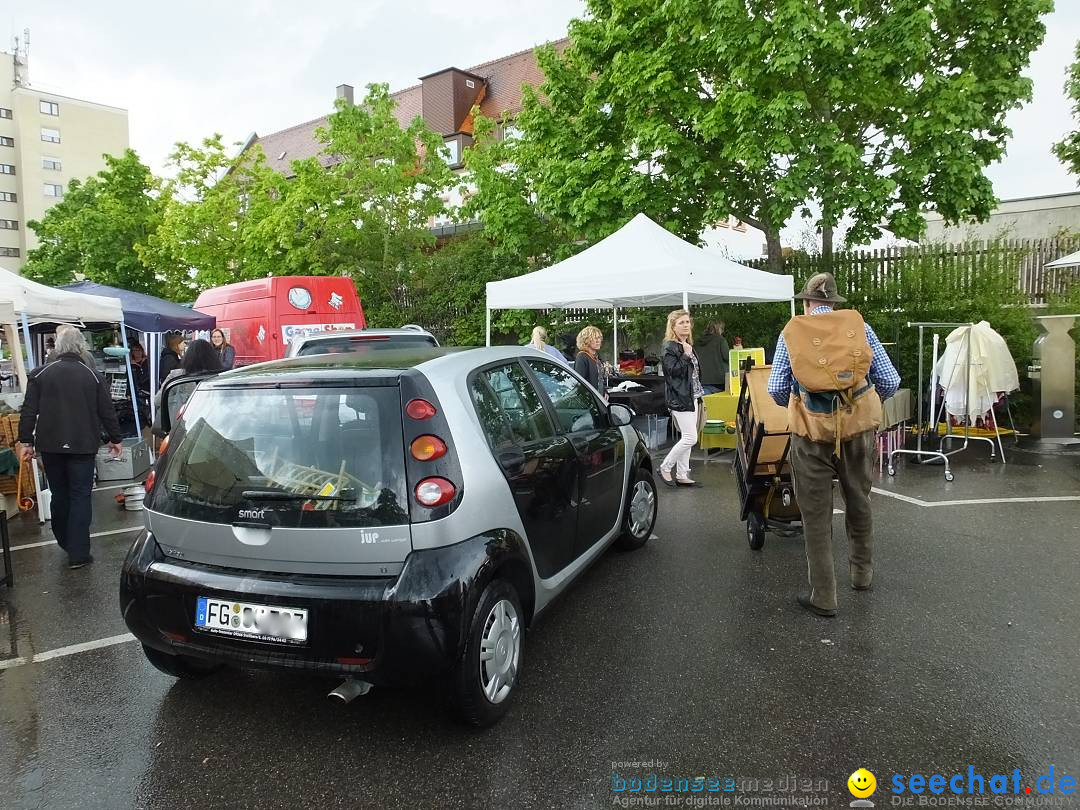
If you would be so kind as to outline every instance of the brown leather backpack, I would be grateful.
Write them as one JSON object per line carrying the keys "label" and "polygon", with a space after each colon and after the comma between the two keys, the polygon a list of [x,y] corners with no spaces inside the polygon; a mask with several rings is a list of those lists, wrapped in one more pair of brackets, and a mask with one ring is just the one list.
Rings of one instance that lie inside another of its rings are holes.
{"label": "brown leather backpack", "polygon": [[881,420],[881,403],[872,384],[867,379],[873,356],[866,335],[865,324],[860,314],[852,310],[838,310],[833,312],[793,317],[783,331],[795,384],[789,403],[789,425],[792,432],[816,442],[835,443],[837,455],[841,442],[867,430],[879,428]]}

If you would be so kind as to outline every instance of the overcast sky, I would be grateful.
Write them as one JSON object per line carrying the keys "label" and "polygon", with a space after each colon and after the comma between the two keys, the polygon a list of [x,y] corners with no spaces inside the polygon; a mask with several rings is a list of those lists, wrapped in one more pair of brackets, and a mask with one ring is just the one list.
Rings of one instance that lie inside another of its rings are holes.
{"label": "overcast sky", "polygon": [[[569,19],[584,12],[580,0],[503,0],[493,3],[459,3],[431,0],[304,2],[272,0],[193,0],[183,4],[57,0],[5,0],[0,11],[4,51],[24,28],[31,29],[30,78],[34,85],[56,92],[129,109],[131,144],[155,170],[160,170],[173,142],[220,132],[229,140],[243,140],[252,130],[264,134],[320,116],[331,108],[336,85],[388,82],[393,90],[416,83],[417,77],[451,65],[464,68],[563,36]],[[1064,72],[1080,34],[1080,1],[1057,0],[1058,11],[1047,17],[1047,38],[1029,68],[1035,95],[1033,103],[1009,116],[1014,133],[1007,159],[989,170],[1001,199],[1072,191],[1078,186],[1049,152],[1049,146],[1071,126],[1069,110],[1062,91]]]}

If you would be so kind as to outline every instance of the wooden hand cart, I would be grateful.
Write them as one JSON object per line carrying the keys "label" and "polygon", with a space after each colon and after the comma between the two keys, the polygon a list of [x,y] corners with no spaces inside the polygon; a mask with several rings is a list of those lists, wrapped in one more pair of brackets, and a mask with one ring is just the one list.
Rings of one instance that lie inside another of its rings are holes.
{"label": "wooden hand cart", "polygon": [[745,370],[738,403],[736,422],[736,450],[733,466],[741,498],[741,518],[746,524],[748,542],[751,549],[759,550],[764,546],[766,530],[789,537],[802,535],[801,513],[796,502],[790,460],[790,438],[787,409],[778,405],[767,392],[767,385],[771,366],[750,366]]}

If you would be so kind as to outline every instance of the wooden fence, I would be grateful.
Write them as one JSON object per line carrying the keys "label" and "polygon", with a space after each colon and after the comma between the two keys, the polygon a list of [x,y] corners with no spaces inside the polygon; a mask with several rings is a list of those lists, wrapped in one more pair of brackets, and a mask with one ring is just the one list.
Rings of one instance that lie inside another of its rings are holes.
{"label": "wooden fence", "polygon": [[[834,254],[832,268],[843,286],[851,292],[864,282],[879,286],[901,278],[906,265],[931,263],[943,283],[949,283],[959,294],[978,283],[980,270],[991,264],[1005,263],[1015,265],[1018,286],[1033,307],[1045,306],[1053,296],[1065,293],[1071,283],[1080,276],[1080,267],[1060,268],[1045,268],[1047,263],[1080,249],[1080,236],[1031,240],[1012,240],[978,241],[959,244],[936,244],[843,252]],[[798,282],[826,268],[821,256],[797,254],[785,259],[784,272],[795,275]],[[745,262],[749,266],[764,268],[767,262],[763,259]]]}

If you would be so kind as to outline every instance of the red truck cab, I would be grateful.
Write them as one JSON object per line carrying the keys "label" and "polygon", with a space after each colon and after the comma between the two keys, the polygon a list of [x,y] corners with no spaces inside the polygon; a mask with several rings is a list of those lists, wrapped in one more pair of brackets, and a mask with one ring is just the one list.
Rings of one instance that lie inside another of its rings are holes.
{"label": "red truck cab", "polygon": [[194,309],[217,317],[217,324],[235,350],[237,367],[284,357],[290,340],[297,335],[317,332],[366,328],[364,313],[354,283],[349,278],[324,276],[283,276],[240,282],[204,291],[195,302]]}

